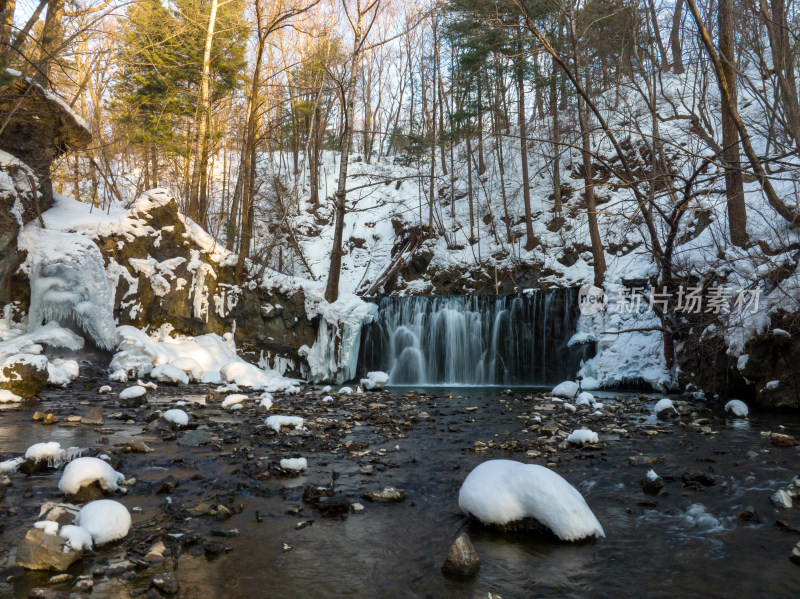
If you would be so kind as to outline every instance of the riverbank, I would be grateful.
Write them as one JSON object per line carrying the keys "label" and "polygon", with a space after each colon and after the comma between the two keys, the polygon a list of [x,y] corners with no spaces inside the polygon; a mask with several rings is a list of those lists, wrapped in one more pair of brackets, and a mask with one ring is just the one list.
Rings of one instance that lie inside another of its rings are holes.
{"label": "riverbank", "polygon": [[[721,405],[674,401],[681,415],[662,421],[652,414],[658,396],[597,392],[598,405],[571,408],[541,392],[495,388],[428,389],[422,392],[405,389],[361,394],[329,393],[310,387],[295,395],[276,393],[268,414],[253,394],[236,412],[221,406],[221,396],[206,384],[150,389],[141,407],[121,407],[118,393],[125,385],[112,383],[108,395],[97,391],[109,381],[99,366],[83,364],[82,375],[69,389],[44,391],[42,401],[26,402],[0,412],[0,461],[20,455],[33,443],[48,441],[83,448],[82,455],[107,454],[116,470],[126,475],[125,489],[110,496],[126,505],[134,516],[131,534],[121,542],[96,548],[70,569],[62,582],[48,584],[54,573],[26,572],[14,566],[15,549],[46,501],[64,501],[57,486],[61,471],[47,468],[33,475],[13,474],[0,507],[0,597],[26,597],[36,587],[67,595],[79,575],[91,576],[94,597],[120,597],[159,592],[150,586],[155,575],[174,571],[182,596],[250,597],[264,593],[284,597],[470,597],[492,592],[504,597],[665,596],[786,596],[799,592],[798,568],[788,557],[800,538],[800,508],[776,508],[769,497],[800,474],[800,451],[790,441],[800,437],[800,417],[753,413],[748,420],[727,418]],[[457,497],[461,482],[475,465],[496,457],[548,465],[579,489],[606,531],[606,539],[574,545],[522,534],[505,535],[481,529],[459,513]],[[439,572],[450,545],[461,530],[469,531],[483,564],[475,579],[452,581]],[[191,421],[186,429],[167,427],[156,414],[183,400]],[[268,415],[302,416],[305,430],[270,430],[263,422]],[[565,442],[566,435],[583,426],[599,434],[599,443],[578,446]],[[306,457],[309,469],[297,474],[281,468],[280,459]],[[652,496],[642,488],[651,469],[663,480],[663,490]],[[402,502],[382,502],[380,492],[389,487],[404,491]],[[54,415],[59,422],[48,426],[31,420],[35,411]],[[78,422],[97,407],[102,408],[102,424]],[[144,559],[162,542],[164,561]],[[308,486],[331,488],[315,500]]]}

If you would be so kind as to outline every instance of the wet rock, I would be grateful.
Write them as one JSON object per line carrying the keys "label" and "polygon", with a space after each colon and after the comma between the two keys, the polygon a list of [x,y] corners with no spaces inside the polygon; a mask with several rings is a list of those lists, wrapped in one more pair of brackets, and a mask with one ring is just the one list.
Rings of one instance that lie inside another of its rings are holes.
{"label": "wet rock", "polygon": [[124,559],[112,563],[108,565],[104,572],[105,575],[111,577],[119,576],[127,572],[133,571],[136,565],[131,560]]}
{"label": "wet rock", "polygon": [[208,540],[203,542],[203,548],[206,554],[217,555],[224,553],[228,551],[228,547],[224,543],[217,541],[212,541]]}
{"label": "wet rock", "polygon": [[65,494],[66,501],[77,503],[85,503],[104,498],[104,493],[98,481],[96,481],[88,485],[81,487],[75,494]]}
{"label": "wet rock", "polygon": [[170,476],[160,481],[156,490],[156,494],[165,494],[169,495],[172,494],[180,483],[174,477]]}
{"label": "wet rock", "polygon": [[771,440],[773,446],[779,447],[794,447],[800,444],[797,440],[790,436],[784,434],[774,433],[771,436]]}
{"label": "wet rock", "polygon": [[48,585],[54,585],[63,583],[71,580],[72,576],[68,574],[58,574],[60,575],[55,575],[51,577],[48,581]]}
{"label": "wet rock", "polygon": [[73,524],[80,508],[74,505],[67,503],[47,502],[41,506],[38,521],[56,521],[60,526]]}
{"label": "wet rock", "polygon": [[199,428],[188,432],[178,440],[178,444],[183,446],[194,447],[205,445],[211,443],[213,436],[208,430]]}
{"label": "wet rock", "polygon": [[373,491],[363,495],[364,498],[374,502],[393,503],[402,502],[405,498],[405,494],[404,490],[391,487],[387,487],[380,491]]}
{"label": "wet rock", "polygon": [[332,488],[326,486],[308,485],[303,489],[302,502],[307,503],[314,504],[319,502],[323,498],[334,496],[334,492]]}
{"label": "wet rock", "polygon": [[363,467],[359,469],[359,473],[365,475],[369,475],[373,474],[374,470],[374,465],[372,464],[368,464]]}
{"label": "wet rock", "polygon": [[800,542],[798,542],[792,550],[792,552],[790,556],[790,560],[794,563],[798,565],[800,565]]}
{"label": "wet rock", "polygon": [[59,536],[46,534],[42,529],[30,529],[18,546],[16,560],[18,565],[29,570],[46,570],[65,571],[82,556],[83,551],[62,551],[63,541]]}
{"label": "wet rock", "polygon": [[341,517],[349,514],[351,507],[351,503],[345,496],[338,494],[322,498],[314,504],[315,507],[321,516],[331,518]]}
{"label": "wet rock", "polygon": [[148,399],[146,393],[138,396],[132,397],[127,395],[119,398],[119,405],[123,408],[137,408],[148,404]]}
{"label": "wet rock", "polygon": [[144,556],[144,560],[150,563],[159,563],[164,561],[164,552],[166,551],[166,547],[163,542],[159,541],[149,549],[147,554]]}
{"label": "wet rock", "polygon": [[782,508],[788,509],[792,507],[793,503],[791,495],[785,490],[781,489],[774,493],[770,498],[771,502],[775,505]]}
{"label": "wet rock", "polygon": [[650,495],[658,495],[664,492],[665,486],[664,480],[660,476],[655,478],[645,477],[642,483],[642,488],[644,493]]}
{"label": "wet rock", "polygon": [[760,519],[754,507],[752,506],[748,506],[743,509],[739,511],[737,515],[739,519],[744,521],[755,522],[759,522]]}
{"label": "wet rock", "polygon": [[28,595],[28,599],[64,599],[67,595],[61,592],[47,588],[38,587],[31,589]]}
{"label": "wet rock", "polygon": [[75,592],[83,593],[87,593],[91,592],[94,583],[91,576],[85,575],[83,576],[79,576],[75,582],[72,588]]}
{"label": "wet rock", "polygon": [[471,542],[467,533],[461,533],[453,543],[442,567],[442,572],[447,576],[465,578],[473,575],[480,569],[480,559]]}
{"label": "wet rock", "polygon": [[709,487],[715,485],[716,479],[713,474],[696,469],[693,469],[686,472],[681,476],[685,486],[690,487]]}
{"label": "wet rock", "polygon": [[173,572],[168,572],[166,573],[158,574],[151,579],[151,587],[155,588],[167,595],[173,595],[178,593],[180,586]]}
{"label": "wet rock", "polygon": [[134,453],[149,453],[155,451],[142,441],[129,441],[127,444],[127,448]]}
{"label": "wet rock", "polygon": [[240,535],[240,531],[234,527],[233,529],[221,530],[212,530],[211,533],[212,536],[227,538],[234,538]]}
{"label": "wet rock", "polygon": [[89,410],[86,416],[82,417],[81,422],[87,425],[101,425],[104,423],[103,418],[103,413],[102,408],[98,407],[94,407]]}
{"label": "wet rock", "polygon": [[632,466],[637,466],[650,465],[655,464],[660,462],[660,459],[658,457],[642,455],[638,455],[629,457],[629,464]]}

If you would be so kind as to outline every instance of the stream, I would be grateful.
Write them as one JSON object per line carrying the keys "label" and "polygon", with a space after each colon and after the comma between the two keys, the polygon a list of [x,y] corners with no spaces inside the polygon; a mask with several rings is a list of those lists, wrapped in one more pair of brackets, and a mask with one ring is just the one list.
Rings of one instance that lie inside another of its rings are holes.
{"label": "stream", "polygon": [[[727,418],[720,404],[695,404],[677,420],[661,421],[651,414],[657,396],[596,391],[595,395],[604,405],[601,416],[582,408],[572,414],[536,389],[488,387],[394,388],[377,394],[335,395],[332,402],[322,402],[323,393],[310,387],[311,396],[276,396],[271,413],[304,416],[309,433],[293,435],[268,431],[254,401],[234,414],[207,400],[207,386],[159,387],[141,408],[121,409],[115,405],[120,384],[107,396],[93,391],[106,381],[98,374],[81,378],[67,390],[48,390],[42,400],[0,411],[0,461],[23,453],[33,443],[50,440],[84,449],[84,455],[108,454],[116,468],[137,483],[112,496],[132,510],[133,528],[127,540],[94,549],[68,571],[72,575],[94,573],[93,598],[144,595],[154,574],[174,569],[183,597],[401,597],[466,598],[493,593],[505,599],[540,597],[796,597],[800,591],[800,567],[789,560],[792,547],[800,540],[800,507],[782,509],[771,504],[770,495],[800,474],[800,449],[773,445],[770,431],[800,438],[799,416],[753,413],[747,421]],[[507,534],[487,530],[466,519],[458,508],[458,490],[467,473],[482,461],[501,458],[548,465],[579,489],[606,531],[606,538],[572,545],[521,533]],[[15,546],[33,524],[44,501],[63,501],[57,487],[60,471],[51,469],[29,476],[14,474],[0,513],[0,599],[27,597],[33,587],[45,587],[53,573],[24,571],[14,567]],[[462,529],[468,532],[483,564],[476,576],[465,581],[446,578],[439,569],[452,542]],[[153,411],[186,400],[194,428],[211,431],[213,442],[197,447],[178,444],[187,432],[152,428]],[[333,484],[335,493],[365,509],[329,518],[302,498],[305,486]],[[112,560],[141,555],[156,538],[164,541],[172,555],[162,564],[140,564],[122,576],[105,576],[102,568]],[[580,423],[600,434],[600,444],[566,447],[558,433],[547,438],[548,423],[567,433]],[[103,406],[105,421],[102,427],[65,423],[67,414],[84,414],[95,405]],[[367,501],[362,494],[392,486],[405,492],[404,502],[387,504]],[[282,473],[276,464],[281,457],[307,457],[309,469],[301,475]],[[650,468],[665,479],[665,493],[646,496],[641,483]],[[61,421],[52,427],[30,421],[34,410],[53,412]],[[144,441],[155,451],[135,454],[126,443],[131,440]],[[50,587],[68,594],[69,581]],[[696,473],[704,474],[703,485],[692,481]]]}

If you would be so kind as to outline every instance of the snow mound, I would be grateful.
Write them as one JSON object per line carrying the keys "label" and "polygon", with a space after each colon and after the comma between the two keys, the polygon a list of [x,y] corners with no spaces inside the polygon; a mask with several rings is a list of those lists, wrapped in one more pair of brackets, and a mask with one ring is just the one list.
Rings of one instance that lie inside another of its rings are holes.
{"label": "snow mound", "polygon": [[577,383],[572,381],[565,381],[556,386],[551,392],[554,397],[560,397],[564,398],[569,399],[573,398],[578,392],[579,387]]}
{"label": "snow mound", "polygon": [[590,393],[585,391],[578,394],[578,396],[575,401],[575,406],[590,406],[590,407],[595,405],[595,397]]}
{"label": "snow mound", "polygon": [[375,371],[367,373],[367,378],[361,379],[360,383],[365,389],[370,390],[383,388],[389,381],[389,376],[387,373],[380,371]]}
{"label": "snow mound", "polygon": [[17,395],[10,391],[5,389],[0,389],[0,404],[9,403],[16,403],[22,401],[22,396]]}
{"label": "snow mound", "polygon": [[136,398],[146,395],[147,390],[143,387],[139,385],[135,385],[122,390],[119,394],[119,398],[124,400]]}
{"label": "snow mound", "polygon": [[59,523],[55,521],[38,521],[34,523],[34,528],[42,530],[46,534],[50,535],[54,535],[58,534]]}
{"label": "snow mound", "polygon": [[589,443],[598,443],[599,439],[597,433],[587,429],[576,429],[566,438],[567,442],[578,445],[581,445]]}
{"label": "snow mound", "polygon": [[62,449],[61,445],[57,442],[44,442],[32,445],[26,450],[25,459],[33,460],[35,462],[39,462],[46,461],[48,466],[54,468],[58,468],[65,462],[69,462],[78,457],[80,457],[81,449],[77,447],[71,447],[66,450]]}
{"label": "snow mound", "polygon": [[59,489],[62,493],[70,495],[78,492],[80,488],[98,482],[104,491],[114,491],[118,489],[118,484],[124,480],[124,475],[116,471],[103,460],[93,457],[81,457],[72,461],[66,466],[59,483]]}
{"label": "snow mound", "polygon": [[175,359],[170,362],[170,365],[183,371],[193,383],[202,382],[204,377],[204,372],[202,366],[193,358],[187,356]]}
{"label": "snow mound", "polygon": [[284,470],[299,472],[303,471],[307,469],[307,458],[293,458],[289,459],[280,459],[280,467]]}
{"label": "snow mound", "polygon": [[22,464],[26,461],[24,457],[18,457],[14,458],[0,462],[0,474],[11,474],[17,472],[18,468]]}
{"label": "snow mound", "polygon": [[265,420],[265,424],[268,428],[280,433],[283,426],[290,426],[297,430],[302,430],[304,426],[304,419],[301,417],[290,416],[272,415]]}
{"label": "snow mound", "polygon": [[654,407],[654,414],[660,414],[668,410],[672,410],[677,414],[677,410],[674,406],[673,401],[667,398],[663,398],[656,403]]}
{"label": "snow mound", "polygon": [[272,408],[274,397],[270,392],[265,392],[261,394],[260,399],[259,407],[268,410]]}
{"label": "snow mound", "polygon": [[80,371],[79,363],[75,360],[71,360],[59,358],[54,358],[47,364],[48,377],[48,381],[51,385],[65,387],[79,375]]}
{"label": "snow mound", "polygon": [[503,525],[527,518],[533,518],[553,532],[555,536],[564,541],[575,541],[595,536],[605,536],[602,527],[579,492],[558,474],[545,467],[508,460],[490,460],[479,465],[468,475],[459,492],[459,506],[462,511],[476,518],[485,524]]}
{"label": "snow mound", "polygon": [[179,409],[171,409],[164,412],[162,417],[166,420],[178,426],[184,426],[188,425],[189,421],[189,417],[187,413],[183,410]]}
{"label": "snow mound", "polygon": [[153,368],[153,369],[150,373],[150,377],[162,383],[187,385],[189,382],[189,375],[183,370],[171,364],[159,364]]}
{"label": "snow mound", "polygon": [[275,377],[270,375],[267,371],[262,370],[256,366],[240,360],[237,360],[224,365],[220,370],[220,374],[224,382],[235,384],[240,387],[261,388],[269,386],[275,382]]}
{"label": "snow mound", "polygon": [[131,528],[131,516],[126,507],[117,501],[103,499],[90,502],[81,509],[76,518],[76,525],[82,528],[90,534],[93,541],[97,546],[125,537]]}
{"label": "snow mound", "polygon": [[741,418],[747,418],[749,414],[749,410],[747,405],[743,401],[734,399],[729,401],[725,406],[725,411],[729,414]]}
{"label": "snow mound", "polygon": [[87,529],[80,526],[70,525],[66,525],[61,527],[58,533],[60,537],[66,541],[66,545],[71,549],[76,551],[83,550],[89,550],[93,548],[92,535]]}
{"label": "snow mound", "polygon": [[351,394],[353,393],[353,389],[350,387],[341,387],[338,392],[338,393],[343,394]]}

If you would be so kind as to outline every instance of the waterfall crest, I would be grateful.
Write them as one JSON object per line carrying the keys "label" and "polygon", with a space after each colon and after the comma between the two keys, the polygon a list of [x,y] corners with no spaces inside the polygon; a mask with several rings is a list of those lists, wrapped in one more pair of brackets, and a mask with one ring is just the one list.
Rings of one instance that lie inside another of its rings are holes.
{"label": "waterfall crest", "polygon": [[574,378],[582,360],[592,356],[593,346],[585,345],[569,348],[568,341],[576,330],[579,314],[576,290],[557,289],[512,295],[488,296],[445,296],[389,297],[380,299],[377,319],[365,327],[359,359],[360,370],[382,370],[390,374],[390,384],[403,385],[548,385]]}

